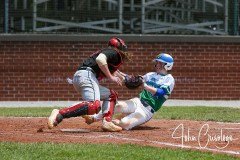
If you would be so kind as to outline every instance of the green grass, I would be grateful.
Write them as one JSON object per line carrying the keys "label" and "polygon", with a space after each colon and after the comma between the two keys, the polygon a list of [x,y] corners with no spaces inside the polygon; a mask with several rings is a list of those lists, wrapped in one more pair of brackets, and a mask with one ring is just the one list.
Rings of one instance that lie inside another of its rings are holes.
{"label": "green grass", "polygon": [[49,115],[51,112],[53,108],[41,107],[31,108],[25,107],[27,108],[22,107],[20,108],[0,108],[0,116],[4,116],[9,117],[9,116],[20,117],[45,117],[49,116]]}
{"label": "green grass", "polygon": [[[20,143],[0,142],[0,151],[1,159],[8,160],[30,160],[34,159],[41,160],[66,160],[85,159],[89,160],[100,159],[108,160],[112,159],[137,160],[135,159],[168,160],[223,160],[221,159],[227,160],[240,159],[235,157],[221,154],[215,154],[197,151],[192,151],[184,149],[163,149],[154,147],[133,145],[129,144],[125,145],[109,144],[72,144],[50,143]],[[155,113],[154,118],[157,119],[181,119],[198,120],[211,121],[234,122],[240,122],[240,109],[231,108],[213,107],[162,107],[159,111]],[[0,108],[0,116],[31,117],[47,117],[51,112],[52,108]]]}
{"label": "green grass", "polygon": [[215,107],[162,107],[159,111],[154,114],[154,118],[157,119],[171,119],[175,120],[180,119],[194,120],[201,121],[211,121],[230,122],[240,122],[240,109],[238,108]]}
{"label": "green grass", "polygon": [[[240,122],[240,109],[236,108],[216,107],[162,107],[159,111],[154,114],[154,118],[157,119],[171,119],[175,120],[180,119],[208,121],[232,122]],[[0,108],[0,116],[6,116],[27,117],[45,117],[49,116],[50,113],[53,108]]]}
{"label": "green grass", "polygon": [[67,144],[39,143],[30,143],[26,144],[22,143],[16,143],[2,142],[0,145],[0,151],[1,159],[8,160],[70,160],[102,160],[100,159],[109,160],[139,160],[137,159],[146,160],[180,160],[234,160],[238,158],[226,155],[194,151],[177,149],[176,150],[142,146],[126,144],[127,145],[103,144]]}

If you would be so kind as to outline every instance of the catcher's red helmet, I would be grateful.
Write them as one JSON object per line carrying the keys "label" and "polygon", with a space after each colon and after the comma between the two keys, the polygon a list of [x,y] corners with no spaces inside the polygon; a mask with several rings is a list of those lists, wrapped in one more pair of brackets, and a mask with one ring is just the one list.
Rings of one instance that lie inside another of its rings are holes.
{"label": "catcher's red helmet", "polygon": [[108,46],[111,46],[116,48],[122,51],[127,51],[127,46],[123,40],[119,38],[115,37],[114,37],[110,39],[108,43]]}

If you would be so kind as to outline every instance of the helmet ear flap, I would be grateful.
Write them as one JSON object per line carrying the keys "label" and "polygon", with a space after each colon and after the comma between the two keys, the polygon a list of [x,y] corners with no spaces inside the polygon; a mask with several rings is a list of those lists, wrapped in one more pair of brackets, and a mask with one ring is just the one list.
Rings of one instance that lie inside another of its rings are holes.
{"label": "helmet ear flap", "polygon": [[117,42],[118,40],[117,47],[117,48],[121,50],[122,46],[122,44],[119,38],[116,37]]}
{"label": "helmet ear flap", "polygon": [[165,63],[164,66],[164,68],[168,71],[172,69],[173,65],[173,63]]}
{"label": "helmet ear flap", "polygon": [[121,39],[117,37],[116,38],[118,42],[118,49],[120,49],[122,51],[127,51],[127,47],[124,41]]}
{"label": "helmet ear flap", "polygon": [[111,38],[108,43],[108,46],[112,46],[122,51],[127,51],[127,47],[124,41],[117,37],[113,37],[115,38]]}
{"label": "helmet ear flap", "polygon": [[118,41],[118,49],[122,50],[120,51],[125,51],[124,44],[123,45],[124,41],[123,43],[122,40],[118,38],[116,38]]}

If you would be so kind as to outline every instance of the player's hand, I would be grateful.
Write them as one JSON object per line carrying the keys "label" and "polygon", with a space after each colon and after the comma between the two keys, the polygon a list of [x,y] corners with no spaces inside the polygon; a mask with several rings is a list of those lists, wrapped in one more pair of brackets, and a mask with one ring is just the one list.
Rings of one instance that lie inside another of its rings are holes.
{"label": "player's hand", "polygon": [[122,86],[122,82],[120,78],[116,76],[113,76],[109,79],[112,79],[110,80],[116,83],[121,86]]}

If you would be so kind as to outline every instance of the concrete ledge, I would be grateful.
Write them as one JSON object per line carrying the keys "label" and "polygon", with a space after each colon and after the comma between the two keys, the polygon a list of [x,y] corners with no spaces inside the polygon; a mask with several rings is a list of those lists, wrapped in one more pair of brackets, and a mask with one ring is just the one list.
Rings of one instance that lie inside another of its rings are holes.
{"label": "concrete ledge", "polygon": [[184,42],[211,43],[240,43],[240,36],[228,36],[206,35],[148,35],[144,35],[140,34],[136,35],[129,34],[120,34],[116,35],[112,34],[73,34],[75,35],[67,34],[0,34],[0,41],[67,41],[88,42],[107,42],[111,37],[116,36],[123,38],[127,42],[163,42],[163,43],[170,42]]}
{"label": "concrete ledge", "polygon": [[217,107],[227,107],[240,108],[240,100],[232,101],[224,101],[218,100],[214,101],[198,100],[169,100],[171,99],[167,100],[164,104],[164,106],[200,106]]}
{"label": "concrete ledge", "polygon": [[[232,101],[213,101],[195,100],[169,100],[164,103],[164,106],[170,106],[168,107],[175,106],[180,106],[178,107],[185,106],[200,106],[219,107],[227,107],[240,108],[240,100]],[[64,107],[69,106],[77,102],[78,101],[0,101],[0,107]]]}
{"label": "concrete ledge", "polygon": [[0,101],[0,107],[7,107],[11,108],[16,107],[64,107],[69,106],[75,103],[77,103],[77,101]]}

